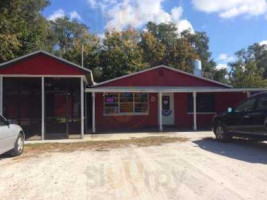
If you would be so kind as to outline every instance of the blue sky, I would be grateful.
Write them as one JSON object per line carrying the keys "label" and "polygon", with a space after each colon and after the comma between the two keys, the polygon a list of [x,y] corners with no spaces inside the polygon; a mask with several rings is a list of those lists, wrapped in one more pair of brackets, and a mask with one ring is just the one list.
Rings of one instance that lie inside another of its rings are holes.
{"label": "blue sky", "polygon": [[102,35],[105,29],[113,29],[122,30],[128,27],[143,29],[145,24],[149,21],[154,21],[155,23],[166,22],[171,22],[175,23],[180,31],[189,28],[193,31],[206,31],[210,39],[210,48],[213,58],[218,64],[218,68],[222,68],[226,67],[226,63],[234,59],[233,55],[236,51],[246,47],[254,43],[267,43],[267,0],[199,0],[107,0],[51,0],[51,5],[45,9],[43,13],[45,17],[53,20],[59,17],[67,16],[86,24],[89,28],[91,32]]}

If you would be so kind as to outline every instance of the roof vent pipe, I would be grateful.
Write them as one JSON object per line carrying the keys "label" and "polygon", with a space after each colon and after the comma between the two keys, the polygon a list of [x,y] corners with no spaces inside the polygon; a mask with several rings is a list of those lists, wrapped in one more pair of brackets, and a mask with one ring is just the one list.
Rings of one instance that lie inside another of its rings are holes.
{"label": "roof vent pipe", "polygon": [[193,61],[194,65],[194,73],[193,71],[194,75],[201,77],[202,77],[202,64],[200,60],[196,59]]}

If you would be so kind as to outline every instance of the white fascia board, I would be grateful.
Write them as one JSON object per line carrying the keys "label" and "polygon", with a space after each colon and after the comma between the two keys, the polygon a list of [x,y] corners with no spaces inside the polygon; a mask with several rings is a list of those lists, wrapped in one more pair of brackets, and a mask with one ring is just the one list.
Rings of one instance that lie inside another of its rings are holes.
{"label": "white fascia board", "polygon": [[76,67],[84,71],[86,71],[92,73],[92,71],[88,69],[82,67],[74,63],[62,58],[56,56],[52,54],[42,50],[38,50],[38,51],[33,52],[29,54],[28,54],[22,56],[11,60],[0,64],[0,67],[10,64],[14,62],[16,62],[25,58],[35,55],[39,53],[42,53],[50,57],[52,57],[56,59],[64,62],[71,65]]}
{"label": "white fascia board", "polygon": [[113,92],[141,92],[156,93],[160,92],[171,93],[189,93],[193,92],[204,93],[213,93],[232,92],[248,92],[267,91],[267,88],[213,88],[215,89],[205,88],[156,88],[150,87],[152,88],[146,87],[141,88],[143,87],[130,88],[132,87],[126,88],[128,87],[122,88],[111,87],[107,87],[105,88],[87,88],[86,87],[85,92],[98,92],[102,93]]}
{"label": "white fascia board", "polygon": [[119,80],[129,77],[137,75],[145,72],[154,70],[159,68],[163,68],[171,70],[185,75],[193,77],[198,79],[203,80],[220,85],[228,88],[232,88],[232,86],[227,84],[222,83],[217,81],[202,77],[197,76],[193,74],[176,69],[163,65],[159,65],[159,66],[152,67],[148,69],[146,69],[133,73],[119,77],[113,79],[98,83],[95,84],[94,87],[100,86],[105,84],[113,82]]}

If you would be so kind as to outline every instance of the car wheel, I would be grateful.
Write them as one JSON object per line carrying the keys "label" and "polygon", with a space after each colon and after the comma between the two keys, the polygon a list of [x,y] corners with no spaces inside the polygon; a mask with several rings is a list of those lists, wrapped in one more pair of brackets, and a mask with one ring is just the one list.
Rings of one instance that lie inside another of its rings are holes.
{"label": "car wheel", "polygon": [[10,156],[18,156],[22,154],[24,149],[24,137],[22,133],[20,133],[16,141],[14,149],[12,149],[9,153]]}
{"label": "car wheel", "polygon": [[230,142],[232,140],[232,136],[227,130],[223,124],[220,123],[216,126],[215,131],[215,135],[217,140],[223,142]]}

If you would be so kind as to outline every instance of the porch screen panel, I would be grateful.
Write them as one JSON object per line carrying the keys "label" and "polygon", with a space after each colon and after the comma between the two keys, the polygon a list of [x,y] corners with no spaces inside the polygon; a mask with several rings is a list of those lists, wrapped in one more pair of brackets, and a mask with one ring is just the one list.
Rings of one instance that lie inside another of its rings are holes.
{"label": "porch screen panel", "polygon": [[41,136],[41,78],[28,78],[5,77],[3,80],[3,100],[4,116],[9,119],[20,125],[24,130],[27,139],[39,139]]}

